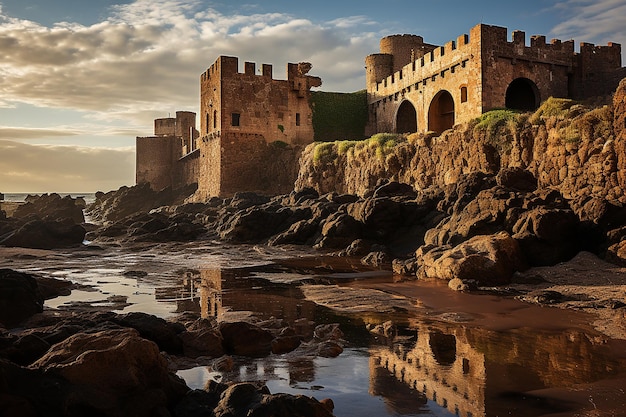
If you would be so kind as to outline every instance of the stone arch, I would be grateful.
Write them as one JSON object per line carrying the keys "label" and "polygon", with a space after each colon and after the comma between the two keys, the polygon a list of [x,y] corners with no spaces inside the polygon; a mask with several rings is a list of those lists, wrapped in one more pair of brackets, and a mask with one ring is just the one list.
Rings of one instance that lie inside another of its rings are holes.
{"label": "stone arch", "polygon": [[540,101],[540,96],[538,88],[534,82],[527,78],[520,77],[512,81],[507,88],[505,98],[505,104],[506,108],[524,111],[534,111],[539,107]]}
{"label": "stone arch", "polygon": [[434,97],[431,102],[428,115],[428,129],[437,133],[440,134],[444,131],[453,127],[455,122],[455,106],[453,96],[446,90],[440,90]]}
{"label": "stone arch", "polygon": [[414,106],[410,101],[404,100],[400,105],[396,114],[396,133],[410,133],[417,132],[417,112]]}

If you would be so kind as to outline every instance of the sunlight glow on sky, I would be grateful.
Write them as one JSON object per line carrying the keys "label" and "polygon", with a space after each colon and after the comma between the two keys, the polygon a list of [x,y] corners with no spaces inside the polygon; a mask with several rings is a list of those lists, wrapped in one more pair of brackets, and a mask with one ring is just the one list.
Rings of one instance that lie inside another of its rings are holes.
{"label": "sunlight glow on sky", "polygon": [[290,0],[255,1],[157,0],[57,0],[0,0],[0,155],[0,192],[81,192],[106,191],[134,183],[134,137],[152,135],[153,119],[173,114],[178,110],[199,111],[199,76],[220,55],[234,55],[245,61],[274,64],[274,78],[285,78],[286,62],[312,62],[311,74],[322,77],[324,91],[355,91],[365,88],[364,57],[377,51],[380,37],[398,33],[420,34],[427,43],[443,44],[482,22],[527,32],[527,40],[533,35],[606,45],[610,41],[626,45],[626,0],[530,0],[522,2],[447,0],[445,9],[437,2],[418,0],[387,0],[383,9],[376,0],[297,2]]}

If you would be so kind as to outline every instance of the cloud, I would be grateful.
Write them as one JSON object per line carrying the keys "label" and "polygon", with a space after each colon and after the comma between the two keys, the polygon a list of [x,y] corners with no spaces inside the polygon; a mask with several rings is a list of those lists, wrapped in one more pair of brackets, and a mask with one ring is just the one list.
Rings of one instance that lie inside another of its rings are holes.
{"label": "cloud", "polygon": [[0,191],[5,192],[94,192],[98,190],[107,191],[116,189],[123,185],[134,185],[135,155],[134,148],[119,148],[113,149],[64,146],[33,145],[4,140],[0,140]]}
{"label": "cloud", "polygon": [[553,28],[552,32],[557,36],[563,39],[575,38],[581,41],[605,45],[610,42],[626,44],[626,3],[622,0],[568,0],[557,3],[554,7],[558,12],[564,16],[564,20]]}
{"label": "cloud", "polygon": [[279,13],[226,15],[203,5],[198,1],[162,0],[137,0],[130,4],[113,6],[110,17],[90,26],[69,22],[57,23],[50,28],[31,21],[13,18],[0,13],[0,94],[3,98],[43,107],[64,108],[87,112],[100,119],[125,119],[148,126],[151,122],[147,115],[170,110],[196,110],[198,105],[200,75],[220,54],[240,55],[241,60],[275,64],[275,78],[287,77],[279,68],[290,62],[308,61],[313,63],[312,75],[322,76],[325,90],[354,91],[364,87],[363,59],[366,55],[376,50],[380,33],[376,33],[376,24],[359,16],[343,18],[321,24]]}
{"label": "cloud", "polygon": [[31,128],[16,127],[0,126],[0,138],[11,139],[35,139],[57,137],[65,137],[78,135],[81,133],[68,129],[53,129]]}

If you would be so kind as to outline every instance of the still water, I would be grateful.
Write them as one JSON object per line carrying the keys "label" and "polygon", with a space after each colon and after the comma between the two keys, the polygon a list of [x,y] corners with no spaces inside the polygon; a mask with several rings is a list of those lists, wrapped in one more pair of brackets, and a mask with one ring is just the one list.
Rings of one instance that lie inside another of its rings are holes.
{"label": "still water", "polygon": [[[386,271],[365,271],[355,262],[313,256],[308,252],[240,246],[230,247],[218,243],[149,246],[129,250],[96,248],[71,252],[38,252],[0,259],[0,266],[69,279],[83,286],[68,296],[47,301],[48,309],[110,309],[120,312],[141,311],[167,318],[187,311],[218,318],[253,316],[259,319],[280,318],[290,322],[303,318],[319,323],[339,323],[347,343],[344,352],[336,358],[273,355],[258,359],[234,357],[235,367],[224,373],[205,366],[177,371],[192,388],[203,388],[209,379],[220,381],[263,381],[273,393],[285,392],[333,399],[336,416],[525,416],[626,415],[626,343],[603,336],[586,326],[589,317],[570,312],[538,307],[496,297],[453,293],[439,283],[412,284],[411,296],[404,301],[421,308],[397,308],[384,312],[378,307],[357,312],[343,311],[306,298],[310,288],[369,288],[387,298],[394,278]],[[396,337],[389,339],[371,334],[366,328],[391,320],[395,323]]]}

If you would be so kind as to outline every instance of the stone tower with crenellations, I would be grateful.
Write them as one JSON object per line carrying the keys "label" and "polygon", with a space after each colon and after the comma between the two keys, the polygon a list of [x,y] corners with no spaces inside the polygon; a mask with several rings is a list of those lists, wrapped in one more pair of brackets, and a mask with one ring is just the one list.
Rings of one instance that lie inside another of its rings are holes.
{"label": "stone tower with crenellations", "polygon": [[196,114],[191,112],[176,112],[176,118],[155,119],[154,137],[137,137],[137,158],[136,183],[149,183],[152,188],[158,190],[168,187],[178,188],[193,183],[197,184],[196,200],[204,200],[213,196],[228,197],[240,191],[251,191],[267,194],[285,193],[291,190],[297,174],[297,161],[303,147],[313,141],[312,109],[310,103],[310,89],[321,85],[321,78],[307,75],[312,66],[308,63],[288,63],[287,68],[287,80],[274,80],[271,65],[263,64],[258,74],[254,63],[244,62],[244,72],[238,72],[239,61],[237,57],[221,56],[200,76],[200,131],[196,131]]}

